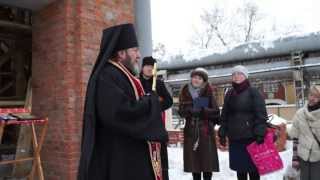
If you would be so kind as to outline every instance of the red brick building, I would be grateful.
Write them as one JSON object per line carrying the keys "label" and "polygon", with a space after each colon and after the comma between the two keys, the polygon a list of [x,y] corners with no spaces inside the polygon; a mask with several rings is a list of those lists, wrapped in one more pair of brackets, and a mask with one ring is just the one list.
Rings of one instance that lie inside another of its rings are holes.
{"label": "red brick building", "polygon": [[[103,29],[110,26],[127,22],[136,23],[136,12],[137,8],[145,9],[143,3],[130,0],[56,0],[38,1],[26,0],[22,2],[7,0],[0,0],[1,11],[5,12],[0,22],[0,32],[1,36],[10,34],[14,42],[19,42],[19,38],[23,32],[27,32],[23,36],[31,41],[24,41],[29,49],[28,51],[33,55],[29,58],[21,58],[31,60],[32,78],[32,110],[34,114],[49,117],[49,127],[42,153],[43,166],[45,173],[45,179],[54,180],[69,180],[76,179],[81,137],[83,104],[85,96],[87,82],[92,68],[99,50],[101,34]],[[16,17],[22,17],[23,21],[15,21]],[[137,29],[146,29],[137,23]],[[139,11],[140,16],[147,12]],[[25,96],[19,98],[23,103]],[[14,74],[12,79],[17,79],[16,74]],[[4,102],[9,102],[9,98]],[[26,80],[31,77],[25,77]]]}

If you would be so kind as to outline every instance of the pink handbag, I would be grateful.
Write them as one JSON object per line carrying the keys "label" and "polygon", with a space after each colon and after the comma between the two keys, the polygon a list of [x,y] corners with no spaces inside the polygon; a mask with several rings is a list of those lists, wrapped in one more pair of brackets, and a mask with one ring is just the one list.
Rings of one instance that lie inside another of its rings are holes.
{"label": "pink handbag", "polygon": [[250,156],[257,168],[260,175],[263,175],[274,172],[283,168],[283,163],[278,152],[276,147],[273,141],[274,134],[274,130],[270,129],[268,129],[264,141],[264,143],[259,145],[254,142],[247,146],[247,150],[250,155]]}

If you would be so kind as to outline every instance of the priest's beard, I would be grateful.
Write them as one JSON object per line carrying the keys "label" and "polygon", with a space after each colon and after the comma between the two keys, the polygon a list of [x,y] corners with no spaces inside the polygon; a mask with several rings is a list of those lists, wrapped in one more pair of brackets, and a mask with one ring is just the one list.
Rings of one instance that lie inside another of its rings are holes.
{"label": "priest's beard", "polygon": [[139,74],[140,70],[139,65],[136,61],[136,60],[131,59],[131,58],[127,53],[126,55],[126,59],[123,60],[122,63],[125,67],[129,69],[134,76],[135,74],[135,76]]}

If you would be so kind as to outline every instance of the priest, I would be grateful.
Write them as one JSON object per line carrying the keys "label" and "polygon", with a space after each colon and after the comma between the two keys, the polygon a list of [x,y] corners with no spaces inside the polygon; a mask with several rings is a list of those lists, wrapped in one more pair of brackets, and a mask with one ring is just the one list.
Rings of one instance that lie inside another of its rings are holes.
{"label": "priest", "polygon": [[161,156],[161,144],[168,142],[168,135],[161,120],[161,107],[157,96],[154,92],[145,93],[140,81],[135,77],[139,72],[139,67],[140,53],[138,48],[138,44],[134,28],[132,24],[123,24],[104,29],[100,48],[100,52],[97,59],[88,83],[87,92],[85,102],[81,154],[78,175],[78,180],[163,180]]}

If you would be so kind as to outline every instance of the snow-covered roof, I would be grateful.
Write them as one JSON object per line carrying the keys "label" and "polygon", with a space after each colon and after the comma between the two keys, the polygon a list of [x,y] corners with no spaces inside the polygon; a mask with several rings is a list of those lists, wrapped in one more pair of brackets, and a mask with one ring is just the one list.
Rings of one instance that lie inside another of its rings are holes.
{"label": "snow-covered roof", "polygon": [[203,66],[217,65],[222,64],[236,62],[240,61],[272,57],[279,56],[289,55],[293,52],[298,51],[308,52],[320,50],[320,32],[315,32],[306,35],[298,36],[294,36],[283,38],[278,39],[274,41],[254,42],[240,45],[225,53],[221,54],[214,54],[198,59],[181,63],[170,62],[160,64],[159,67],[160,69],[173,70],[185,69],[198,67]]}
{"label": "snow-covered roof", "polygon": [[[251,78],[262,78],[271,77],[284,78],[292,76],[292,69],[294,69],[297,67],[292,66],[288,60],[281,61],[276,61],[267,63],[263,63],[257,64],[258,63],[250,64],[246,65],[250,75],[248,76]],[[215,83],[229,81],[232,71],[232,67],[220,67],[213,69],[208,69],[209,79],[214,79]],[[305,57],[303,68],[309,73],[315,73],[319,74],[320,64],[320,57]],[[191,70],[177,73],[172,73],[168,74],[166,82],[173,84],[179,83],[183,83],[190,80],[190,71]]]}

